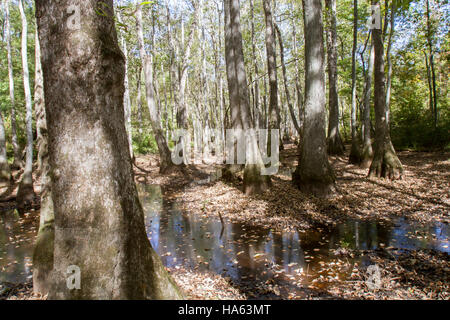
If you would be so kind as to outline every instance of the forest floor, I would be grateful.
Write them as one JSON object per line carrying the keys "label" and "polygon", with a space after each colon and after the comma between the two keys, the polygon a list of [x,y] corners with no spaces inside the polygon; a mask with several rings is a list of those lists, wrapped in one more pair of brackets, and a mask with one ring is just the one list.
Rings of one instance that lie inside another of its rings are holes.
{"label": "forest floor", "polygon": [[[135,170],[136,183],[157,184],[162,188],[164,199],[177,202],[185,214],[198,215],[214,218],[220,217],[230,222],[236,222],[259,227],[270,228],[276,231],[303,230],[333,226],[349,219],[387,221],[400,217],[423,224],[439,221],[446,224],[450,223],[450,152],[412,152],[406,151],[398,153],[405,170],[402,180],[392,181],[381,179],[367,178],[367,170],[348,163],[348,157],[329,157],[337,177],[337,194],[327,199],[320,199],[303,194],[291,183],[289,174],[297,165],[297,147],[289,143],[281,153],[279,174],[272,177],[273,188],[263,194],[249,197],[242,193],[242,174],[232,181],[207,181],[218,169],[204,165],[190,166],[166,175],[159,174],[158,157],[154,155],[137,156]],[[366,270],[358,266],[352,266],[351,279],[322,290],[305,288],[305,295],[301,297],[289,294],[282,294],[278,288],[269,282],[259,287],[251,286],[237,289],[230,280],[214,273],[176,268],[168,270],[189,299],[247,299],[262,297],[267,290],[275,294],[275,298],[290,299],[300,298],[313,299],[450,299],[449,287],[450,279],[450,259],[448,254],[430,250],[404,250],[396,252],[396,247],[364,252],[382,268],[382,290],[369,290],[366,284]],[[16,299],[38,299],[42,297],[31,295],[31,283],[14,286],[3,298]],[[14,208],[15,189],[11,188],[0,197],[0,211]]]}

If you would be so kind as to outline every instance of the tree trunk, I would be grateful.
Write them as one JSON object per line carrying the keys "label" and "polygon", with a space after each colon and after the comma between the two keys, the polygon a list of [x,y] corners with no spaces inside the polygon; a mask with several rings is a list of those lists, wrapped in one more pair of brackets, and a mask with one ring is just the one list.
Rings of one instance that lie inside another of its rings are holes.
{"label": "tree trunk", "polygon": [[293,181],[303,192],[312,194],[319,197],[327,197],[335,191],[335,176],[333,170],[329,164],[326,145],[325,92],[324,67],[323,29],[322,18],[322,5],[320,0],[303,0],[303,6],[305,37],[305,95],[306,93],[304,127],[300,153],[299,163],[293,177]]}
{"label": "tree trunk", "polygon": [[370,104],[372,88],[372,80],[374,64],[374,59],[375,55],[373,47],[373,37],[369,46],[369,59],[365,82],[363,116],[363,133],[364,137],[363,142],[363,149],[361,157],[361,166],[364,168],[369,168],[371,164],[373,157],[373,153],[371,137],[371,104]]}
{"label": "tree trunk", "polygon": [[360,147],[359,138],[357,134],[357,121],[356,117],[357,101],[357,91],[356,84],[357,86],[356,71],[356,57],[358,34],[358,1],[354,0],[353,9],[354,9],[353,26],[353,38],[352,61],[352,94],[351,117],[351,126],[352,142],[349,159],[349,162],[355,164],[361,164],[361,152]]}
{"label": "tree trunk", "polygon": [[[276,41],[270,0],[263,0],[263,4],[265,16],[266,33],[265,37],[267,61],[268,74],[269,78],[269,89],[270,93],[269,98],[269,129],[281,129],[281,116],[278,103],[278,86],[276,62]],[[268,153],[271,149],[271,140],[269,134]],[[282,144],[279,145],[282,149]]]}
{"label": "tree trunk", "polygon": [[33,144],[32,113],[31,88],[30,90],[27,50],[27,43],[28,29],[26,16],[23,4],[23,0],[19,0],[19,6],[22,23],[22,57],[23,77],[25,97],[26,107],[26,134],[27,138],[26,151],[26,162],[17,193],[17,204],[19,212],[23,212],[30,208],[33,201],[34,193],[32,172],[33,160]]}
{"label": "tree trunk", "polygon": [[5,28],[7,48],[8,65],[9,87],[11,106],[11,130],[13,151],[14,157],[12,167],[19,169],[22,165],[22,160],[20,148],[17,137],[16,122],[15,98],[14,87],[13,64],[12,57],[11,38],[10,23],[9,10],[9,6],[10,0],[5,0],[4,4],[5,10]]}
{"label": "tree trunk", "polygon": [[49,174],[50,170],[48,159],[48,134],[45,109],[44,88],[41,61],[40,45],[36,29],[35,46],[36,53],[35,74],[35,106],[37,134],[38,158],[38,169],[41,179],[41,190],[40,194],[41,200],[39,229],[33,256],[33,292],[44,295],[48,294],[50,290],[51,272],[53,268],[54,240],[54,213],[51,189],[51,183]]}
{"label": "tree trunk", "polygon": [[435,130],[437,127],[437,122],[438,118],[437,114],[437,96],[436,79],[434,61],[434,54],[432,38],[431,33],[430,9],[430,7],[429,0],[426,0],[426,6],[427,28],[427,42],[428,42],[430,59],[429,63],[431,70],[432,79],[433,97],[434,122]]}
{"label": "tree trunk", "polygon": [[328,137],[328,153],[334,155],[343,155],[345,149],[341,137],[339,129],[339,112],[338,89],[337,58],[337,41],[336,18],[336,0],[326,0],[326,10],[329,24],[327,32],[327,51],[329,90],[329,114]]}
{"label": "tree trunk", "polygon": [[[386,85],[386,107],[388,111],[390,109],[391,93],[392,72],[393,70],[391,52],[393,37],[395,30],[395,13],[396,7],[394,1],[391,5],[390,26],[390,30],[387,49],[386,55],[387,57],[387,65],[388,69]],[[387,20],[385,23],[387,24]]]}
{"label": "tree trunk", "polygon": [[[151,246],[146,234],[143,211],[137,195],[124,120],[123,104],[125,64],[124,57],[118,45],[114,22],[113,1],[107,0],[104,7],[105,16],[96,14],[101,1],[95,0],[61,0],[57,2],[36,0],[37,23],[42,50],[42,61],[45,84],[45,95],[49,145],[49,159],[52,172],[52,198],[54,203],[55,223],[54,262],[49,298],[54,299],[172,299],[182,297]],[[54,12],[66,12],[69,7],[82,11],[79,28],[68,27],[66,16]],[[68,270],[77,270],[76,266],[80,272],[81,281],[79,290],[68,289]]]}
{"label": "tree trunk", "polygon": [[[374,71],[374,91],[375,113],[376,126],[375,131],[375,135],[374,158],[370,167],[369,176],[384,177],[391,179],[396,179],[401,178],[403,171],[402,165],[396,154],[391,141],[389,125],[389,111],[386,106],[385,83],[384,49],[381,30],[376,28],[372,30],[375,54]],[[377,0],[372,0],[372,4],[376,4]]]}
{"label": "tree trunk", "polygon": [[[242,129],[246,131],[253,129],[253,123],[251,116],[249,98],[242,43],[242,36],[240,28],[240,5],[239,0],[225,0],[224,4],[225,14],[225,51],[226,57],[227,75],[230,97],[230,106],[232,118],[232,127],[236,129]],[[263,164],[256,137],[251,136],[246,146],[247,156],[244,172],[244,180],[243,185],[245,194],[255,194],[263,192],[270,187],[270,177],[262,174]]]}
{"label": "tree trunk", "polygon": [[144,77],[147,101],[150,117],[151,126],[157,143],[160,157],[160,173],[168,173],[174,166],[172,162],[171,155],[164,133],[161,127],[161,123],[157,109],[155,104],[153,82],[153,65],[151,56],[146,53],[143,33],[142,10],[142,6],[138,3],[136,14],[136,20],[138,35],[139,49],[144,71]]}
{"label": "tree trunk", "polygon": [[0,187],[7,186],[9,186],[11,181],[11,172],[7,157],[6,146],[6,135],[3,116],[0,112]]}

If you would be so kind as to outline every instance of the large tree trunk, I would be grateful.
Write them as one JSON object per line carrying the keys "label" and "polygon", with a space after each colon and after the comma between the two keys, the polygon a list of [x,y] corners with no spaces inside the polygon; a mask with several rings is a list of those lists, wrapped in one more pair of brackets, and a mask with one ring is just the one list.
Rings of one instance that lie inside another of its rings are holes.
{"label": "large tree trunk", "polygon": [[373,157],[373,153],[371,135],[371,104],[370,104],[372,89],[372,80],[374,64],[374,59],[375,55],[373,47],[373,36],[369,46],[369,55],[368,68],[366,74],[364,95],[363,116],[363,149],[361,157],[361,166],[364,168],[369,168],[371,164]]}
{"label": "large tree trunk", "polygon": [[10,0],[5,0],[4,4],[5,12],[5,28],[7,48],[8,65],[9,87],[11,106],[11,130],[13,151],[14,157],[12,166],[15,168],[20,168],[22,165],[20,147],[18,142],[16,126],[16,118],[14,85],[13,66],[12,55],[10,27],[9,6]]}
{"label": "large tree trunk", "polygon": [[30,207],[34,197],[33,179],[32,175],[33,157],[33,149],[32,108],[32,101],[30,85],[27,52],[27,45],[28,29],[26,16],[23,4],[23,0],[19,0],[19,6],[22,23],[22,54],[21,52],[22,57],[23,77],[26,108],[26,134],[27,138],[26,151],[26,161],[24,169],[19,185],[17,193],[17,204],[19,212],[23,212]]}
{"label": "large tree trunk", "polygon": [[[253,123],[251,116],[246,74],[244,60],[242,41],[242,36],[240,28],[240,5],[239,0],[225,0],[224,4],[225,16],[225,47],[227,74],[230,98],[230,105],[232,121],[232,127],[235,129],[242,129],[246,131],[253,129]],[[263,192],[270,187],[270,177],[262,174],[263,164],[256,137],[252,136],[246,146],[247,152],[247,161],[244,171],[244,192],[247,194],[254,194]]]}
{"label": "large tree trunk", "polygon": [[174,166],[172,162],[170,151],[162,129],[159,114],[155,104],[153,82],[153,64],[151,56],[147,54],[145,48],[142,17],[142,6],[138,3],[136,14],[136,21],[138,36],[139,49],[143,67],[147,101],[150,117],[151,126],[157,143],[160,159],[160,173],[168,173]]}
{"label": "large tree trunk", "polygon": [[6,146],[6,135],[3,116],[0,112],[0,187],[5,186],[9,186],[11,181],[11,172],[7,157]]}
{"label": "large tree trunk", "polygon": [[336,0],[326,0],[326,10],[328,19],[327,42],[328,80],[329,78],[329,114],[328,137],[328,153],[334,155],[340,155],[344,154],[344,148],[339,129],[339,112],[338,89],[337,58],[337,41],[336,18]]}
{"label": "large tree trunk", "polygon": [[[401,178],[403,171],[402,165],[396,154],[390,138],[389,119],[389,111],[386,106],[385,83],[384,49],[381,30],[376,28],[372,30],[375,54],[374,73],[374,91],[375,113],[375,120],[376,124],[375,133],[374,158],[370,167],[369,176],[384,177],[392,179],[396,179]],[[376,4],[377,0],[372,0],[372,4]]]}
{"label": "large tree trunk", "polygon": [[[125,61],[118,45],[114,22],[113,1],[109,0],[64,0],[56,1],[36,0],[36,13],[42,54],[49,147],[49,160],[52,173],[52,195],[55,217],[54,261],[49,298],[64,299],[164,299],[181,298],[180,293],[165,270],[160,259],[152,248],[146,234],[143,210],[139,201],[133,175],[129,146],[125,127],[123,106]],[[79,267],[81,279],[80,290],[68,289],[68,270],[76,270],[73,266]],[[68,27],[67,16],[59,13],[68,11],[69,7],[82,13],[79,27]],[[106,16],[96,14],[99,7],[106,12]],[[107,6],[100,6],[103,1]]]}
{"label": "large tree trunk", "polygon": [[[393,67],[392,62],[391,52],[394,32],[395,32],[395,13],[396,7],[394,1],[391,5],[390,26],[390,30],[386,55],[387,57],[387,68],[388,70],[386,84],[386,107],[389,111],[390,108],[391,94],[391,87]],[[387,6],[384,10],[388,10]],[[385,23],[387,26],[387,21]]]}
{"label": "large tree trunk", "polygon": [[35,46],[36,53],[35,74],[35,106],[37,134],[38,158],[38,169],[41,179],[41,190],[40,194],[41,200],[39,229],[33,256],[33,292],[45,295],[49,293],[50,287],[50,278],[53,267],[54,233],[54,215],[50,176],[49,177],[50,168],[48,160],[48,134],[45,110],[44,87],[41,62],[40,46],[37,31],[36,29]]}
{"label": "large tree trunk", "polygon": [[293,181],[303,192],[312,194],[319,197],[326,197],[335,191],[335,176],[333,170],[329,164],[326,145],[325,92],[324,67],[323,29],[322,18],[322,5],[320,0],[303,0],[304,11],[305,45],[305,88],[306,94],[304,127],[298,167],[293,177]]}
{"label": "large tree trunk", "polygon": [[[269,98],[269,129],[281,129],[281,116],[278,103],[278,86],[276,62],[276,40],[270,0],[263,0],[263,4],[265,16],[266,33],[265,38],[267,62],[269,81],[269,89],[270,93]],[[271,149],[271,140],[269,134],[268,153]],[[280,138],[280,147],[283,148],[282,143]]]}
{"label": "large tree trunk", "polygon": [[357,94],[356,63],[356,57],[358,34],[358,1],[354,0],[353,8],[354,12],[353,21],[353,37],[352,60],[352,94],[351,117],[351,129],[352,141],[349,159],[349,162],[355,164],[360,164],[361,160],[361,156],[360,143],[359,138],[357,134],[357,121],[356,117],[357,103]]}

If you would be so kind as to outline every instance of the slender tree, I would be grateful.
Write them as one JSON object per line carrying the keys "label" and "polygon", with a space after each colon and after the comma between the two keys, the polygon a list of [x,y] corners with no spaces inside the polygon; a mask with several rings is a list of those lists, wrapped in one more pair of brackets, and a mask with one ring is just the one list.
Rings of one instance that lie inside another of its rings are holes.
{"label": "slender tree", "polygon": [[[374,157],[369,172],[369,176],[384,177],[391,179],[396,179],[401,178],[403,172],[403,168],[401,163],[397,156],[391,141],[389,123],[389,111],[386,104],[385,85],[385,75],[384,52],[384,48],[381,29],[375,28],[372,31],[375,55],[374,68],[374,92],[375,114],[375,134]],[[379,0],[372,0],[373,5],[377,4]]]}
{"label": "slender tree", "polygon": [[279,43],[280,51],[280,56],[282,67],[283,80],[284,84],[286,99],[288,106],[291,118],[295,128],[300,137],[301,134],[301,129],[296,118],[294,109],[292,103],[291,97],[288,85],[287,74],[285,62],[284,57],[284,48],[281,31],[277,24],[275,24],[275,30],[276,28]]}
{"label": "slender tree", "polygon": [[354,0],[353,3],[353,37],[352,60],[352,89],[351,122],[351,129],[352,141],[349,159],[349,162],[355,164],[360,164],[361,160],[361,154],[359,142],[359,138],[357,134],[357,121],[356,117],[357,105],[357,94],[356,63],[356,56],[358,37],[358,1]]}
{"label": "slender tree", "polygon": [[339,129],[339,110],[338,87],[337,58],[337,51],[336,8],[336,0],[326,0],[326,10],[328,19],[327,42],[328,80],[329,78],[329,113],[328,136],[328,150],[329,154],[338,155],[342,155],[344,152],[344,144],[343,144]]}
{"label": "slender tree", "polygon": [[[58,1],[36,0],[36,16],[42,52],[42,62],[45,87],[45,104],[48,128],[49,158],[55,219],[54,260],[49,297],[56,299],[172,299],[182,297],[151,246],[146,234],[143,210],[139,200],[134,180],[127,136],[125,128],[123,106],[125,65],[124,56],[119,48],[115,26],[112,0],[62,0]],[[75,271],[81,278],[79,290],[70,290],[67,285],[68,270]],[[55,13],[67,12],[71,10],[84,13],[69,16]],[[105,14],[97,14],[100,7]]]}
{"label": "slender tree", "polygon": [[22,165],[20,147],[18,141],[17,134],[15,97],[14,88],[13,60],[12,59],[11,35],[10,24],[10,19],[9,8],[10,0],[4,0],[5,20],[5,29],[7,49],[8,66],[9,88],[10,97],[11,105],[11,131],[13,151],[14,157],[12,167],[17,169],[21,167]]}
{"label": "slender tree", "polygon": [[156,140],[160,157],[160,173],[166,173],[171,170],[174,166],[172,162],[171,155],[164,133],[161,127],[161,123],[158,111],[155,102],[155,95],[153,83],[153,62],[152,56],[147,53],[145,48],[142,15],[142,5],[138,3],[136,13],[136,23],[138,35],[138,42],[140,55],[143,66],[147,101],[150,117],[151,126]]}
{"label": "slender tree", "polygon": [[293,177],[293,181],[300,189],[306,193],[311,193],[320,197],[327,197],[335,191],[335,176],[328,159],[326,144],[325,94],[324,63],[323,29],[322,16],[322,7],[321,0],[303,0],[303,7],[305,35],[305,94],[306,94],[303,138],[301,143],[299,163]]}
{"label": "slender tree", "polygon": [[19,185],[17,193],[17,202],[19,211],[23,211],[32,203],[34,196],[33,179],[32,175],[33,171],[33,134],[32,121],[33,123],[32,114],[32,101],[30,85],[27,51],[28,25],[26,15],[25,13],[23,0],[19,0],[19,7],[22,24],[22,36],[21,47],[22,51],[21,54],[22,58],[23,78],[25,96],[26,110],[26,134],[27,138],[26,151],[26,160],[24,170]]}

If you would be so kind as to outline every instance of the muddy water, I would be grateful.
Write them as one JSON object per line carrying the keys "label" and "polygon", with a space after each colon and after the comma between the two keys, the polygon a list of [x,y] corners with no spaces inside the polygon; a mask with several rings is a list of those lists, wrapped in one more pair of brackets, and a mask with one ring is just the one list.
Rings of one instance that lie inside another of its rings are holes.
{"label": "muddy water", "polygon": [[[243,224],[223,223],[218,218],[191,216],[182,213],[175,204],[163,199],[160,187],[139,185],[138,189],[146,215],[147,232],[152,245],[161,256],[165,265],[172,268],[183,267],[201,270],[207,270],[230,278],[233,282],[243,284],[276,280],[281,286],[300,291],[301,286],[310,284],[319,278],[330,277],[347,278],[351,270],[341,269],[332,272],[326,268],[331,265],[337,265],[343,261],[368,265],[372,263],[362,258],[354,258],[335,254],[349,249],[366,250],[384,247],[392,247],[408,249],[431,249],[450,253],[449,244],[450,226],[439,223],[425,227],[411,224],[406,220],[400,219],[391,224],[368,222],[348,221],[330,230],[314,230],[303,233],[295,232],[278,233],[268,229],[250,227]],[[21,218],[12,212],[2,212],[0,216],[0,282],[24,282],[31,278],[32,255],[37,226],[32,223],[33,214],[28,218]]]}

